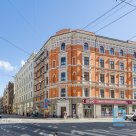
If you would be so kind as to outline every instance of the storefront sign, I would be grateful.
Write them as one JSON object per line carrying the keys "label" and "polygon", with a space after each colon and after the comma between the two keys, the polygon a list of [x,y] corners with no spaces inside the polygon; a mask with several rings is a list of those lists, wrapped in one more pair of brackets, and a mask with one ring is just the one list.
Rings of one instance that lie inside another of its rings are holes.
{"label": "storefront sign", "polygon": [[82,103],[83,102],[85,104],[112,104],[125,105],[132,104],[136,104],[136,101],[126,100],[128,101],[122,100],[123,101],[119,100],[100,100],[96,99],[98,100],[92,99],[83,99]]}

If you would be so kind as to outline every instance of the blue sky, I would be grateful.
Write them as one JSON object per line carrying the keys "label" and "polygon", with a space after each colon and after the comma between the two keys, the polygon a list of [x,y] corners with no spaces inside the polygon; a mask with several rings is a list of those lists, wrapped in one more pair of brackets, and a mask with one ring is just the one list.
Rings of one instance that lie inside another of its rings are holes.
{"label": "blue sky", "polygon": [[[40,49],[46,40],[57,31],[64,28],[78,29],[82,28],[105,12],[113,7],[121,1],[119,0],[116,3],[116,0],[0,0],[0,36],[8,40],[16,45],[21,48],[31,53],[35,51],[36,53]],[[0,96],[2,95],[5,87],[9,80],[13,80],[12,77],[17,71],[21,66],[21,61],[25,61],[28,57],[28,55],[22,51],[17,49],[8,43],[0,39],[0,52],[1,50],[0,57]],[[135,35],[136,35],[136,26],[135,28],[136,20],[136,10],[130,14],[99,32],[97,34],[105,36],[119,39],[126,40]],[[103,26],[114,20],[134,8],[127,4],[124,8],[120,7],[126,4],[122,4],[114,10],[115,14],[106,19],[107,17],[104,18],[95,23],[91,26],[87,27],[86,30],[94,32]],[[131,2],[131,4],[136,5],[136,0],[127,0],[127,2]],[[116,10],[120,8],[120,9],[117,13]],[[112,14],[112,12],[107,15],[108,16]],[[99,25],[98,23],[102,21]]]}

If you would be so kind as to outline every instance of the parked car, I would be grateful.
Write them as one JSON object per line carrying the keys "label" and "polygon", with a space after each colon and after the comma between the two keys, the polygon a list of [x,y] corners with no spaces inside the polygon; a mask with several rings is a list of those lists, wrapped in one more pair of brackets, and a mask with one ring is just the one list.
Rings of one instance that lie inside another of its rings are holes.
{"label": "parked car", "polygon": [[0,118],[2,118],[2,115],[0,115]]}
{"label": "parked car", "polygon": [[134,115],[136,114],[133,113],[128,114],[130,115],[125,115],[124,118],[126,120],[132,120]]}

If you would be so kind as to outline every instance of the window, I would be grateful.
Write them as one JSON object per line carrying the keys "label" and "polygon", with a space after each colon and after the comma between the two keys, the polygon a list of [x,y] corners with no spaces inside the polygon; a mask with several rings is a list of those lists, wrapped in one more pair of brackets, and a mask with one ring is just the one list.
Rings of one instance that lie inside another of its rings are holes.
{"label": "window", "polygon": [[133,80],[133,86],[136,86],[136,77],[134,77]]}
{"label": "window", "polygon": [[114,61],[110,61],[110,68],[113,69],[114,69]]}
{"label": "window", "polygon": [[136,99],[136,92],[134,92],[134,99]]}
{"label": "window", "polygon": [[65,48],[65,43],[62,43],[61,46],[61,50],[63,50],[64,52]]}
{"label": "window", "polygon": [[134,52],[133,57],[136,58],[136,52]]}
{"label": "window", "polygon": [[61,57],[61,66],[64,65],[66,65],[66,57]]}
{"label": "window", "polygon": [[136,72],[136,64],[133,64],[133,72]]}
{"label": "window", "polygon": [[47,58],[49,54],[47,50],[46,53]]}
{"label": "window", "polygon": [[110,80],[113,85],[115,83],[115,79],[114,75],[110,75]]}
{"label": "window", "polygon": [[90,89],[86,88],[84,90],[84,97],[89,97],[89,90]]}
{"label": "window", "polygon": [[104,68],[104,59],[100,59],[100,68]]}
{"label": "window", "polygon": [[66,97],[66,89],[65,88],[61,88],[61,97]]}
{"label": "window", "polygon": [[104,47],[102,46],[100,46],[100,51],[99,52],[103,54],[104,54]]}
{"label": "window", "polygon": [[72,59],[72,64],[75,65],[76,64],[76,60],[74,56]]}
{"label": "window", "polygon": [[66,72],[61,72],[61,81],[66,81]]}
{"label": "window", "polygon": [[89,81],[89,72],[84,72],[84,77],[85,81]]}
{"label": "window", "polygon": [[89,65],[89,57],[84,57],[84,65]]}
{"label": "window", "polygon": [[104,89],[100,89],[100,97],[103,98],[105,97],[104,93]]}
{"label": "window", "polygon": [[122,62],[120,62],[120,70],[124,70],[124,63]]}
{"label": "window", "polygon": [[48,77],[46,77],[46,83],[48,86]]}
{"label": "window", "polygon": [[124,76],[120,76],[120,84],[124,84]]}
{"label": "window", "polygon": [[124,91],[120,91],[120,98],[123,99],[124,99]]}
{"label": "window", "polygon": [[48,69],[48,62],[46,65],[46,72]]}
{"label": "window", "polygon": [[113,55],[114,55],[114,49],[112,48],[110,48],[110,54]]}
{"label": "window", "polygon": [[105,82],[104,75],[105,74],[100,74],[100,82],[103,83]]}
{"label": "window", "polygon": [[55,62],[57,61],[53,61],[53,67],[54,69],[56,65]]}
{"label": "window", "polygon": [[121,56],[125,55],[124,54],[123,50],[120,50],[119,55]]}
{"label": "window", "polygon": [[111,98],[114,98],[115,97],[114,90],[110,90]]}
{"label": "window", "polygon": [[84,50],[89,50],[89,48],[88,43],[84,43]]}

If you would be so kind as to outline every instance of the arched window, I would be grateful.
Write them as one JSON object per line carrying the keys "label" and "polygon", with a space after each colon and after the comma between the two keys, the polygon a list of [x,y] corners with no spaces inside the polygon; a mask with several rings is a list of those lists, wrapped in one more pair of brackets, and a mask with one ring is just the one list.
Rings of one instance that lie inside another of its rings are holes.
{"label": "arched window", "polygon": [[88,50],[89,48],[88,43],[84,43],[84,50]]}
{"label": "arched window", "polygon": [[124,54],[123,50],[120,50],[120,56],[123,56]]}
{"label": "arched window", "polygon": [[110,54],[113,55],[114,55],[114,49],[112,48],[110,48]]}
{"label": "arched window", "polygon": [[104,51],[104,47],[102,46],[100,46],[100,53],[102,53],[103,55]]}
{"label": "arched window", "polygon": [[61,50],[63,50],[64,52],[65,48],[65,43],[62,43],[61,46]]}

